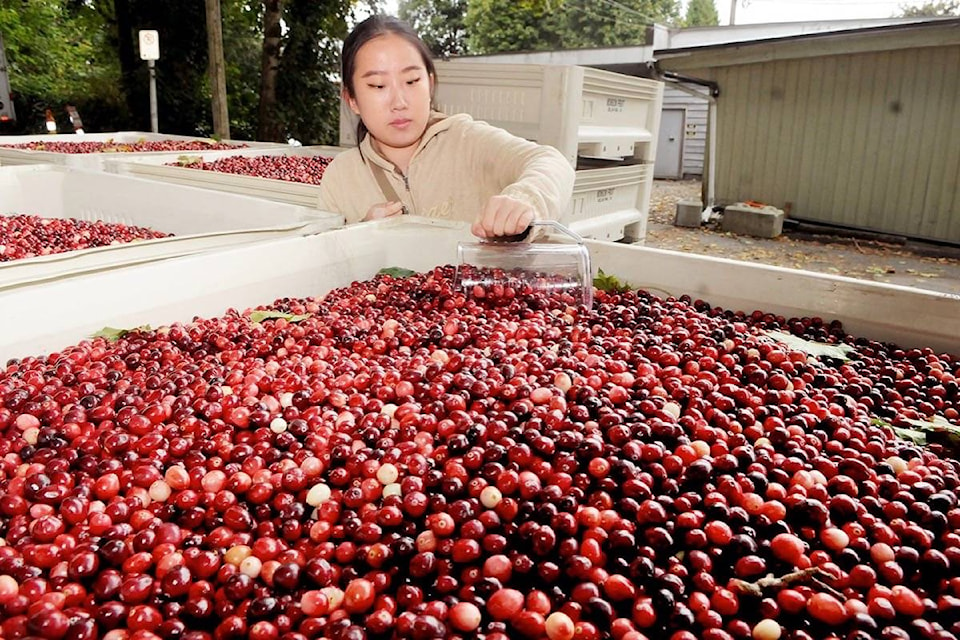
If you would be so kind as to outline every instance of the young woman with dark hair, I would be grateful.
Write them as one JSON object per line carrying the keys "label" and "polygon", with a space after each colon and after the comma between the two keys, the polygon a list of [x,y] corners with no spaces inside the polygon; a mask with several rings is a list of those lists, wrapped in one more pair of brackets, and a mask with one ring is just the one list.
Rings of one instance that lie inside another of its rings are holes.
{"label": "young woman with dark hair", "polygon": [[341,63],[343,94],[350,109],[359,117],[358,147],[337,155],[325,171],[321,186],[324,208],[344,215],[348,223],[378,219],[406,213],[472,222],[473,233],[482,238],[523,236],[534,219],[559,217],[573,192],[574,170],[555,148],[536,144],[462,114],[448,116],[431,108],[436,75],[429,49],[407,24],[391,16],[374,16],[360,23],[344,41]]}

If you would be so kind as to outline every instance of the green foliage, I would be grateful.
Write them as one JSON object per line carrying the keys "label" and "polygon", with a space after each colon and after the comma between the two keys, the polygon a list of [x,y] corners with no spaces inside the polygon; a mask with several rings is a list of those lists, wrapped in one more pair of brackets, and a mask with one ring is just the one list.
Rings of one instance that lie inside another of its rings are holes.
{"label": "green foliage", "polygon": [[339,68],[339,54],[342,40],[347,34],[347,22],[352,4],[351,0],[331,0],[325,3],[312,0],[291,0],[284,3],[284,20],[290,31],[285,35],[277,84],[278,109],[287,134],[304,144],[337,144],[339,132],[339,85],[335,75]]}
{"label": "green foliage", "polygon": [[719,16],[715,5],[714,0],[690,0],[688,5],[683,23],[685,27],[714,26],[719,25]]}
{"label": "green foliage", "polygon": [[412,270],[400,267],[385,267],[387,268],[382,268],[376,273],[379,275],[388,275],[397,278],[405,278],[416,274],[417,272]]}
{"label": "green foliage", "polygon": [[465,21],[468,4],[467,0],[402,0],[399,5],[398,17],[411,25],[429,47],[436,57],[447,57],[467,53],[467,35]]}
{"label": "green foliage", "polygon": [[548,32],[544,28],[545,3],[519,2],[512,0],[470,0],[464,22],[468,31],[468,49],[474,53],[483,53],[532,50],[548,48],[547,41]]}
{"label": "green foliage", "polygon": [[263,36],[260,30],[260,3],[251,3],[246,0],[221,0],[221,10],[226,69],[226,75],[231,137],[235,139],[249,140],[256,138],[258,102],[259,98],[260,50]]}
{"label": "green foliage", "polygon": [[921,5],[915,6],[901,5],[899,15],[903,17],[944,17],[960,15],[960,0],[929,0]]}
{"label": "green foliage", "polygon": [[[64,107],[68,103],[77,106],[87,131],[149,130],[149,66],[138,57],[138,30],[159,30],[161,57],[156,64],[159,124],[161,133],[208,136],[212,133],[205,8],[200,0],[0,0],[0,31],[4,36],[18,120],[17,129],[5,128],[4,133],[43,133],[44,113],[48,107],[57,117],[62,131],[70,130]],[[339,50],[355,11],[364,15],[380,10],[380,0],[284,0],[280,67],[277,79],[277,110],[283,136],[292,136],[304,143],[337,143],[339,115]],[[254,139],[258,124],[261,50],[263,42],[262,3],[245,0],[220,0],[227,68],[227,88],[233,138]]]}
{"label": "green foliage", "polygon": [[251,322],[257,323],[261,323],[267,320],[274,319],[283,319],[289,322],[294,323],[300,322],[309,318],[310,314],[295,314],[273,310],[253,310],[250,315]]}
{"label": "green foliage", "polygon": [[472,53],[488,53],[514,51],[615,46],[645,44],[648,27],[655,23],[674,24],[679,14],[679,0],[525,0],[518,2],[507,0],[473,0],[469,3],[466,20],[469,49]]}
{"label": "green foliage", "polygon": [[611,274],[607,274],[600,268],[597,275],[593,280],[593,286],[598,290],[615,293],[627,291],[631,289],[631,285],[622,281],[616,276]]}
{"label": "green foliage", "polygon": [[119,70],[114,60],[104,52],[103,19],[86,3],[72,3],[60,0],[0,0],[0,31],[4,36],[11,87],[19,120],[17,133],[44,133],[44,113],[48,108],[53,111],[62,130],[70,130],[64,107],[69,103],[77,106],[88,127],[85,111],[91,96],[96,96],[102,108],[122,105],[122,95],[116,90]]}

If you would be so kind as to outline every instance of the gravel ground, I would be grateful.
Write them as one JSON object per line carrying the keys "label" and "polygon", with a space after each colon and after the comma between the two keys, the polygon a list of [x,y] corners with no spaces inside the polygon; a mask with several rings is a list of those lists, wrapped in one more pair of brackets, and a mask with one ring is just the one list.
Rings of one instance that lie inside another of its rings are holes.
{"label": "gravel ground", "polygon": [[646,246],[827,273],[872,281],[902,285],[960,295],[960,249],[917,243],[882,242],[878,240],[796,231],[787,228],[779,238],[769,239],[740,236],[722,231],[713,223],[696,228],[675,227],[673,223],[678,200],[700,200],[701,181],[673,181],[657,180],[652,191]]}

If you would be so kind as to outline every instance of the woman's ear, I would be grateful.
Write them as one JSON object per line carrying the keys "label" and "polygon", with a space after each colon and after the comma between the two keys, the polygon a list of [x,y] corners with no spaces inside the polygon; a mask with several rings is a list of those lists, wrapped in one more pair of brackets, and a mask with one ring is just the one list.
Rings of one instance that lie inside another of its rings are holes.
{"label": "woman's ear", "polygon": [[356,100],[350,94],[349,90],[345,86],[341,90],[342,97],[348,106],[355,115],[359,116],[359,109]]}

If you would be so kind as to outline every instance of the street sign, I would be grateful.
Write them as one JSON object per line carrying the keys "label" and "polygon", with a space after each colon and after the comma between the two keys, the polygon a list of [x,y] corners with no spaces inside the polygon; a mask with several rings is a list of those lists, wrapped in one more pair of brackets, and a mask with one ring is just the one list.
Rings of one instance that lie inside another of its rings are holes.
{"label": "street sign", "polygon": [[139,42],[140,56],[142,60],[156,60],[160,58],[159,39],[158,31],[154,30],[139,30]]}

